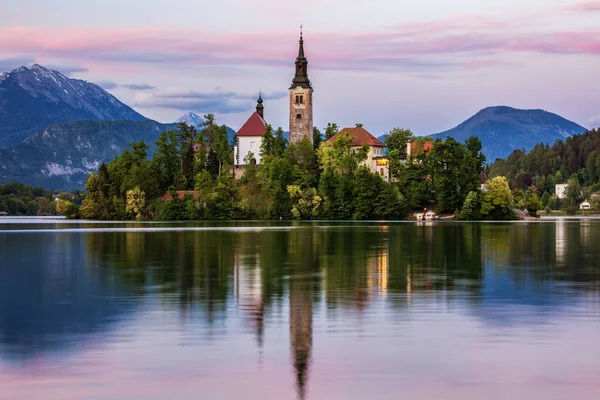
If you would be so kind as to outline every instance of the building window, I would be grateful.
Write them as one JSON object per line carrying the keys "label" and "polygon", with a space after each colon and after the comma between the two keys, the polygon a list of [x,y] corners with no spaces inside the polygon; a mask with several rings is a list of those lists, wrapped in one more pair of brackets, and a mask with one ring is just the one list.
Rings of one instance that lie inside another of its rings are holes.
{"label": "building window", "polygon": [[251,141],[250,146],[251,150],[254,150],[255,148],[255,141]]}
{"label": "building window", "polygon": [[383,177],[384,175],[384,168],[380,168],[380,176]]}
{"label": "building window", "polygon": [[302,94],[300,97],[300,104],[303,104],[304,103]]}
{"label": "building window", "polygon": [[296,104],[299,104],[299,97],[300,96],[296,95],[296,99],[295,100]]}
{"label": "building window", "polygon": [[300,120],[302,118],[301,114],[297,114],[296,117],[297,120]]}

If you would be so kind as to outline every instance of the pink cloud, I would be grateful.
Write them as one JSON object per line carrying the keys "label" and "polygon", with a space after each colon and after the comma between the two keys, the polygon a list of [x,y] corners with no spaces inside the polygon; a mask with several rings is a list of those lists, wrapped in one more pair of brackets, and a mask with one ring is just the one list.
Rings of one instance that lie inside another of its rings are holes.
{"label": "pink cloud", "polygon": [[600,11],[600,2],[596,1],[586,1],[588,2],[584,2],[571,6],[567,7],[567,10],[577,12],[589,12]]}
{"label": "pink cloud", "polygon": [[[335,70],[418,70],[472,68],[483,68],[504,63],[501,58],[512,53],[567,54],[600,55],[600,28],[565,31],[536,30],[533,20],[547,17],[558,10],[552,10],[538,17],[524,15],[492,19],[474,15],[460,15],[441,20],[422,23],[406,24],[381,32],[343,33],[309,32],[305,34],[307,53],[312,68]],[[267,31],[249,34],[233,33],[214,34],[209,32],[159,29],[122,29],[118,30],[15,27],[0,28],[0,56],[25,55],[39,59],[66,59],[93,70],[111,71],[124,74],[134,73],[141,68],[151,69],[160,66],[288,66],[296,55],[297,32],[286,33]],[[587,2],[570,7],[573,12],[600,9],[600,2]]]}

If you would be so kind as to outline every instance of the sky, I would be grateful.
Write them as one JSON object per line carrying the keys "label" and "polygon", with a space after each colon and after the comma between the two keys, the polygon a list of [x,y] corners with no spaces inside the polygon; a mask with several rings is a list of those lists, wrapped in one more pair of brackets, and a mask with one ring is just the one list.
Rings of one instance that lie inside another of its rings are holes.
{"label": "sky", "polygon": [[263,93],[266,120],[275,127],[288,128],[288,91],[293,75],[301,24],[303,28],[309,75],[313,85],[314,124],[322,129],[331,121],[347,127],[361,122],[372,134],[383,134],[395,127],[407,128],[420,135],[448,130],[487,106],[502,105],[554,112],[587,128],[600,127],[600,11],[600,1],[582,0],[377,0],[85,0],[0,0],[0,72],[38,63],[72,77],[97,83],[145,116],[161,122],[172,122],[187,111],[215,114],[218,123],[224,123],[237,130],[253,112],[259,90]]}

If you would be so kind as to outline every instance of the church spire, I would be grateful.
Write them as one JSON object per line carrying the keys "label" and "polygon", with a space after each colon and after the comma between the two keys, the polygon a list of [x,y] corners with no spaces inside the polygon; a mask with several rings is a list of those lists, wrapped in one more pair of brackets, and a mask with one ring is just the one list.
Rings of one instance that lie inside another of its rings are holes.
{"label": "church spire", "polygon": [[302,25],[301,24],[300,31],[299,50],[297,60],[305,60],[303,41]]}
{"label": "church spire", "polygon": [[295,75],[292,82],[290,89],[297,87],[301,87],[307,89],[312,89],[310,81],[308,77],[307,70],[307,66],[308,62],[305,56],[304,49],[302,26],[301,25],[299,44],[298,55],[295,62]]}
{"label": "church spire", "polygon": [[259,97],[257,101],[256,111],[260,116],[260,117],[264,119],[264,109],[262,96],[262,92],[260,90],[259,93]]}

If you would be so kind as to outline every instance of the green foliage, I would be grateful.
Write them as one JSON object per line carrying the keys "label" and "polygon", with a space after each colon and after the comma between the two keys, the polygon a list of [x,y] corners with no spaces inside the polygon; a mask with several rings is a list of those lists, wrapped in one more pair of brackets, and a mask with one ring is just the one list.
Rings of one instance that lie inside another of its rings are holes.
{"label": "green foliage", "polygon": [[303,190],[299,185],[291,185],[287,187],[288,193],[293,202],[292,210],[292,214],[295,219],[314,219],[318,217],[322,200],[322,198],[318,195],[317,190],[313,187]]}
{"label": "green foliage", "polygon": [[337,124],[335,123],[328,123],[326,128],[325,131],[325,139],[327,140],[334,136],[339,130],[339,128]]}
{"label": "green foliage", "polygon": [[528,211],[530,215],[535,216],[537,215],[537,211],[542,209],[543,205],[541,201],[536,193],[531,193],[528,198],[525,204],[526,208]]}
{"label": "green foliage", "polygon": [[[56,215],[55,203],[52,197],[52,192],[45,190],[41,187],[34,187],[15,182],[10,182],[0,186],[0,211],[6,212],[10,215],[22,216],[51,215]],[[60,196],[74,201],[80,200],[73,194]]]}
{"label": "green foliage", "polygon": [[146,211],[145,206],[145,194],[138,185],[135,188],[126,192],[126,211],[137,220],[141,220],[145,218]]}
{"label": "green foliage", "polygon": [[495,177],[486,184],[486,189],[483,197],[481,209],[481,214],[485,219],[502,220],[509,220],[515,218],[514,212],[512,208],[513,204],[513,198],[508,184],[508,180],[504,177]]}
{"label": "green foliage", "polygon": [[477,149],[478,138],[470,138],[465,147],[450,137],[443,143],[439,138],[435,143],[429,154],[425,159],[428,173],[431,179],[437,202],[438,212],[452,212],[461,208],[468,193],[477,190],[480,184],[481,160],[480,150],[481,146]]}
{"label": "green foliage", "polygon": [[265,131],[262,136],[261,139],[260,151],[259,153],[262,160],[266,158],[274,155],[275,151],[275,138],[271,124],[268,124]]}
{"label": "green foliage", "polygon": [[[575,135],[564,140],[558,140],[551,146],[544,144],[538,144],[530,151],[526,153],[519,150],[513,152],[506,160],[498,159],[486,169],[487,176],[507,176],[511,188],[527,189],[531,184],[537,185],[541,193],[546,192],[553,193],[555,189],[554,185],[564,183],[568,180],[575,179],[580,187],[592,186],[600,183],[600,130],[593,129],[579,135]],[[573,204],[578,197],[576,193],[572,193],[568,203]]]}
{"label": "green foliage", "polygon": [[76,204],[70,201],[66,200],[59,199],[56,203],[56,211],[64,216],[69,219],[75,219],[79,217],[79,209]]}
{"label": "green foliage", "polygon": [[482,195],[478,190],[469,192],[461,209],[456,215],[457,219],[462,220],[477,220],[481,218]]}

